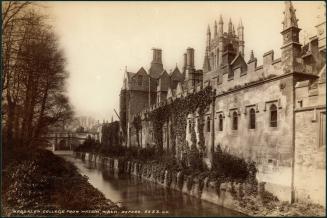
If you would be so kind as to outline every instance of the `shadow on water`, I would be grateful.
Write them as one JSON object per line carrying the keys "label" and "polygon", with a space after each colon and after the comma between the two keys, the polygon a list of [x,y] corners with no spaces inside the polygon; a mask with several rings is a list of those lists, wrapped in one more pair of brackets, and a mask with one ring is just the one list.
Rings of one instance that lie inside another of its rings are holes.
{"label": "shadow on water", "polygon": [[[89,178],[89,182],[98,189],[109,199],[116,203],[118,203],[128,210],[141,210],[139,211],[152,210],[166,211],[170,212],[165,216],[245,216],[245,215],[193,197],[175,190],[167,189],[157,184],[129,175],[118,175],[101,166],[97,166],[95,162],[81,161],[80,159],[76,159],[71,156],[64,155],[64,158],[74,163],[81,173]],[[158,216],[154,214],[150,214],[153,216]],[[147,214],[142,214],[140,215],[144,216]]]}

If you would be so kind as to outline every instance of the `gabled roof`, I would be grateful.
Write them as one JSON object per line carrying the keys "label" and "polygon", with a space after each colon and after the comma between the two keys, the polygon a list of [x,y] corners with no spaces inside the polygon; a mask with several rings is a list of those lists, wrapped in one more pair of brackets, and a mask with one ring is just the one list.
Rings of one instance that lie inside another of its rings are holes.
{"label": "gabled roof", "polygon": [[246,69],[247,65],[242,55],[239,53],[232,61],[230,65],[232,66],[232,70],[233,69],[237,66],[241,66],[242,68],[245,67]]}
{"label": "gabled roof", "polygon": [[143,67],[141,67],[136,74],[135,74],[132,76],[139,75],[144,75],[148,76],[147,72],[146,71]]}
{"label": "gabled roof", "polygon": [[182,81],[184,80],[184,76],[183,75],[180,71],[177,66],[176,66],[174,70],[170,75],[171,80],[178,81]]}
{"label": "gabled roof", "polygon": [[169,76],[166,70],[164,70],[160,73],[159,78],[168,76],[169,78]]}
{"label": "gabled roof", "polygon": [[157,91],[167,91],[170,85],[170,78],[167,72],[165,70],[163,71],[162,71],[159,78],[158,83]]}

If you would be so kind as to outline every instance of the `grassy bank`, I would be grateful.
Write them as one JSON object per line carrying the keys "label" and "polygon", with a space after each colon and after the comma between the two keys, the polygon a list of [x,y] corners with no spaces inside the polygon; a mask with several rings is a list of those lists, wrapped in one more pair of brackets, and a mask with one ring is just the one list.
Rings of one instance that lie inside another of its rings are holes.
{"label": "grassy bank", "polygon": [[5,165],[3,172],[2,189],[2,216],[18,216],[57,215],[67,216],[82,215],[101,215],[103,211],[116,210],[119,208],[113,203],[104,197],[102,193],[91,185],[89,183],[87,178],[78,173],[77,168],[71,163],[55,155],[50,151],[39,149],[17,152],[15,158]]}

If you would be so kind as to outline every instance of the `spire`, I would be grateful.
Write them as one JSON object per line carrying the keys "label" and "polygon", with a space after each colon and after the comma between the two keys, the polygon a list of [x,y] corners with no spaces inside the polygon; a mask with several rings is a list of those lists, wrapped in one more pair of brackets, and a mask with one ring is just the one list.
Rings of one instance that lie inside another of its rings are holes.
{"label": "spire", "polygon": [[208,24],[207,33],[207,43],[206,50],[209,50],[210,49],[211,37],[210,27]]}
{"label": "spire", "polygon": [[210,26],[211,25],[208,25],[207,30],[207,35],[211,35]]}
{"label": "spire", "polygon": [[234,27],[234,25],[232,25],[232,31],[234,37],[236,35]]}
{"label": "spire", "polygon": [[256,57],[255,59],[253,50],[251,50],[250,58],[248,62],[249,63],[254,62],[252,61],[256,61]]}
{"label": "spire", "polygon": [[220,15],[219,22],[218,33],[219,31],[219,37],[223,37],[223,20],[222,15]]}
{"label": "spire", "polygon": [[217,25],[217,23],[215,19],[214,30],[214,37],[216,38],[218,34]]}
{"label": "spire", "polygon": [[238,36],[240,41],[244,41],[244,27],[242,23],[242,20],[240,19],[237,29]]}
{"label": "spire", "polygon": [[244,28],[243,23],[242,25],[242,20],[241,18],[238,25],[238,29]]}
{"label": "spire", "polygon": [[228,34],[231,35],[232,35],[233,27],[232,22],[230,17],[228,25]]}
{"label": "spire", "polygon": [[297,19],[295,14],[296,10],[293,6],[291,1],[285,1],[284,21],[283,22],[283,30],[285,30],[291,27],[298,27],[297,23],[298,19]]}
{"label": "spire", "polygon": [[222,15],[220,15],[219,24],[223,24],[223,20]]}

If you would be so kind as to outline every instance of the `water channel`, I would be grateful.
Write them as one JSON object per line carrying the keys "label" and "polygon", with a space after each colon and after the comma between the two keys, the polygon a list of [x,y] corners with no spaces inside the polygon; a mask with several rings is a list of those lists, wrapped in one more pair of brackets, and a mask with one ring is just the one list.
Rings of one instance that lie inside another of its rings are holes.
{"label": "water channel", "polygon": [[135,211],[141,211],[141,216],[146,216],[145,211],[151,212],[150,216],[158,216],[154,213],[160,212],[160,215],[171,216],[245,216],[245,215],[187,195],[175,190],[170,190],[156,184],[129,175],[119,176],[114,174],[103,168],[92,163],[75,158],[71,155],[65,155],[61,154],[62,157],[71,162],[78,168],[80,173],[87,176],[91,184],[99,190],[109,199],[116,203],[119,202],[126,210]]}

